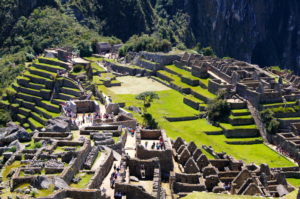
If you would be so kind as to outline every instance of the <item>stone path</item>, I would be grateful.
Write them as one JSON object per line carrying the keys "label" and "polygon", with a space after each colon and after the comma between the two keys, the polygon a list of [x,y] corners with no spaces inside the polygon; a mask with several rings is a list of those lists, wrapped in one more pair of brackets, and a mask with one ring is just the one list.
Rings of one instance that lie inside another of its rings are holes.
{"label": "stone path", "polygon": [[[113,165],[110,171],[103,181],[100,187],[101,191],[104,187],[106,191],[105,190],[106,195],[110,197],[112,199],[114,198],[114,190],[115,189],[111,188],[110,179],[111,175],[114,171],[114,167]],[[113,164],[114,165],[119,166],[121,161],[121,156],[115,153],[117,152],[114,152],[114,153],[115,160]]]}
{"label": "stone path", "polygon": [[133,158],[136,156],[136,139],[135,135],[136,135],[135,133],[133,137],[130,133],[127,133],[127,139],[124,149],[125,149],[125,153],[129,155],[132,159]]}

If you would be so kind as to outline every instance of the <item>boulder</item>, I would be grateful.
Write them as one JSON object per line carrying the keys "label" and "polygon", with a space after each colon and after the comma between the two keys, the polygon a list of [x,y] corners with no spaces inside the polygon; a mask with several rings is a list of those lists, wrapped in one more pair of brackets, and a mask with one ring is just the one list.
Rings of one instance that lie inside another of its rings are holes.
{"label": "boulder", "polygon": [[130,181],[135,182],[139,182],[139,179],[138,178],[134,176],[130,176]]}

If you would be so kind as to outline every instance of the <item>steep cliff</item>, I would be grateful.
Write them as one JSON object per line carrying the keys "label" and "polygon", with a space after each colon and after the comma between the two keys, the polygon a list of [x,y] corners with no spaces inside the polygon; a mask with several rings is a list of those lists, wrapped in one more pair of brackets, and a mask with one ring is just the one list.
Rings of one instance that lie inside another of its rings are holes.
{"label": "steep cliff", "polygon": [[[155,33],[166,39],[169,39],[173,44],[184,43],[189,47],[194,47],[198,41],[203,47],[208,46],[212,46],[218,56],[228,56],[258,64],[262,66],[273,65],[286,66],[300,72],[300,0],[294,0],[182,0],[72,0],[61,0],[62,4],[62,10],[70,16],[74,16],[82,24],[102,34],[109,36],[115,36],[125,41],[134,34],[147,33]],[[10,36],[10,32],[15,23],[20,16],[28,16],[33,9],[37,7],[48,5],[56,7],[59,0],[0,0],[1,7],[0,10],[0,47],[3,40]]]}
{"label": "steep cliff", "polygon": [[263,66],[268,65],[286,65],[299,71],[300,63],[300,1],[296,0],[228,0],[186,0],[183,5],[182,9],[190,15],[191,19],[191,25],[193,33],[197,41],[199,41],[204,45],[211,45],[215,50],[219,56],[229,56],[259,64]]}

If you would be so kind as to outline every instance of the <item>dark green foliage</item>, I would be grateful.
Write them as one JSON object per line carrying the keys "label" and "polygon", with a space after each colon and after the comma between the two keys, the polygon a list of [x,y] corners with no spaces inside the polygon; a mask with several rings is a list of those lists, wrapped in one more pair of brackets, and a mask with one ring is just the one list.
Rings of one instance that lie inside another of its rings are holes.
{"label": "dark green foliage", "polygon": [[151,129],[156,129],[160,128],[158,126],[158,124],[150,113],[144,113],[142,116],[144,120],[144,126],[145,124],[146,128]]}
{"label": "dark green foliage", "polygon": [[207,113],[209,121],[214,122],[223,122],[227,121],[228,118],[230,114],[230,108],[229,103],[225,100],[220,99],[217,99],[210,101],[207,107]]}
{"label": "dark green foliage", "polygon": [[154,99],[159,99],[159,97],[157,93],[148,91],[149,92],[145,92],[141,93],[138,95],[136,97],[137,100],[142,100],[143,102],[143,103],[145,110],[150,107],[152,102],[153,102]]}
{"label": "dark green foliage", "polygon": [[273,134],[277,133],[279,126],[280,123],[278,121],[274,116],[274,112],[269,109],[267,109],[262,111],[261,112],[261,116],[262,120],[265,125],[266,129],[268,133]]}
{"label": "dark green foliage", "polygon": [[14,152],[12,153],[16,152],[17,149],[16,146],[11,147],[8,151],[11,152]]}
{"label": "dark green foliage", "polygon": [[[61,46],[66,46],[76,48],[78,48],[82,54],[87,56],[91,55],[92,47],[92,41],[110,41],[113,39],[99,36],[99,34],[82,26],[72,18],[60,12],[59,10],[51,8],[47,8],[43,9],[35,9],[29,17],[30,18],[21,17],[13,28],[11,37],[10,37],[4,42],[4,46],[10,47],[5,51],[13,53],[25,48],[28,53],[36,53],[34,54],[42,53],[45,48]],[[121,41],[116,41],[117,43]]]}
{"label": "dark green foliage", "polygon": [[167,40],[164,39],[162,40],[154,36],[151,36],[144,34],[140,36],[136,35],[132,36],[122,47],[119,51],[119,53],[121,56],[125,56],[127,52],[137,52],[141,51],[160,52],[168,52],[170,51],[172,47],[171,43]]}
{"label": "dark green foliage", "polygon": [[[23,64],[24,64],[26,60],[25,53],[21,52],[19,52],[19,53],[11,55],[7,55],[3,57],[2,58],[0,61],[0,88],[4,88],[11,84],[16,78],[24,69],[25,68]],[[0,93],[1,95],[1,91]]]}
{"label": "dark green foliage", "polygon": [[73,68],[73,72],[77,73],[81,72],[84,68],[82,65],[75,65]]}
{"label": "dark green foliage", "polygon": [[0,127],[5,127],[6,123],[10,121],[11,119],[9,112],[3,109],[0,109]]}
{"label": "dark green foliage", "polygon": [[35,141],[34,146],[35,149],[40,148],[42,147],[42,143],[40,142],[36,142]]}
{"label": "dark green foliage", "polygon": [[214,56],[215,54],[212,48],[213,47],[208,46],[210,47],[206,47],[201,49],[201,53],[205,56]]}

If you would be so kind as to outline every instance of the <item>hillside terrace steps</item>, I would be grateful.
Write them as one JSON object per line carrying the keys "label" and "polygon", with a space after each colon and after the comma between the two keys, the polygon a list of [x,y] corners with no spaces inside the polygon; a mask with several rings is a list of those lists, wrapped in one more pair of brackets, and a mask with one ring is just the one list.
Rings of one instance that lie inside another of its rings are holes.
{"label": "hillside terrace steps", "polygon": [[[57,70],[66,70],[70,69],[70,64],[64,63],[59,61],[46,58],[39,58],[39,60],[34,62],[23,74],[24,75],[17,78],[17,83],[13,87],[16,91],[16,96],[13,101],[5,103],[6,102],[1,103],[15,111],[14,119],[18,120],[22,125],[26,124],[26,128],[34,129],[42,126],[46,123],[48,119],[59,116],[60,111],[60,107],[59,105],[67,100],[81,96],[81,91],[77,83],[72,79],[65,77],[57,77]],[[55,90],[54,87],[55,83],[58,83],[59,90]]]}

